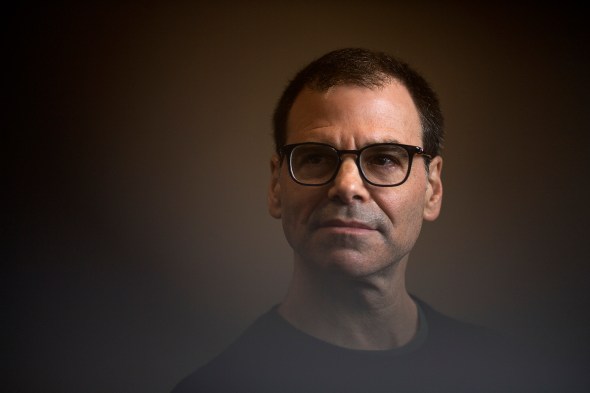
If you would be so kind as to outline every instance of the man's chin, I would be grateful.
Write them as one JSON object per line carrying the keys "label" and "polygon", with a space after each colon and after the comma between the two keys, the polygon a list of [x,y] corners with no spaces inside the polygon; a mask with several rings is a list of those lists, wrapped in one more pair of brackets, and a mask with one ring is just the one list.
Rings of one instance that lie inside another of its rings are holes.
{"label": "man's chin", "polygon": [[322,255],[322,256],[311,261],[314,266],[314,270],[317,269],[326,273],[330,276],[353,279],[367,278],[373,276],[382,272],[390,267],[392,263],[389,259],[386,261],[380,258],[368,258],[369,253],[352,249],[338,249]]}

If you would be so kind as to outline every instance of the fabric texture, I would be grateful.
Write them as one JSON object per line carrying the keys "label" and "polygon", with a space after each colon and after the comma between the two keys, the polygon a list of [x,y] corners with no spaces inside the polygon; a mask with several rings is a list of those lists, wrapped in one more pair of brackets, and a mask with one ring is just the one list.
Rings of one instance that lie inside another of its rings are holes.
{"label": "fabric texture", "polygon": [[240,337],[218,356],[179,383],[172,393],[206,392],[228,393],[233,392],[291,392],[354,393],[387,392],[554,392],[565,386],[554,366],[544,361],[542,356],[492,330],[466,323],[444,316],[419,299],[415,299],[419,312],[419,329],[414,339],[403,347],[382,351],[352,350],[336,346],[317,339],[295,328],[279,315],[277,305],[258,318]]}

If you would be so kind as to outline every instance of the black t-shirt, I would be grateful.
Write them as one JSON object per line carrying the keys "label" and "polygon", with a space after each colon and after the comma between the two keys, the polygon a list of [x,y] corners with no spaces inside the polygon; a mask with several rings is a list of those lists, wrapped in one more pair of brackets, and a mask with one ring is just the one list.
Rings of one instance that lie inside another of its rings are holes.
{"label": "black t-shirt", "polygon": [[228,348],[206,365],[187,377],[174,389],[172,393],[207,392],[227,393],[234,392],[263,393],[267,392],[294,393],[308,392],[330,393],[425,392],[556,392],[567,385],[553,365],[546,363],[540,353],[533,353],[494,331],[455,320],[439,313],[417,298],[419,313],[419,329],[414,339],[403,347],[383,351],[346,349],[320,340],[295,328],[279,315],[276,306],[261,316]]}

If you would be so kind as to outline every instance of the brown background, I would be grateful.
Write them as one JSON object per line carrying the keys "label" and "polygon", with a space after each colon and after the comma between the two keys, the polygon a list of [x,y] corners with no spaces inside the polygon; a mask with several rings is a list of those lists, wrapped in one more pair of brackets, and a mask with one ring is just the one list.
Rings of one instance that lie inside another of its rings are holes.
{"label": "brown background", "polygon": [[341,46],[361,46],[391,52],[416,66],[439,92],[447,122],[444,177],[445,199],[440,220],[426,224],[411,261],[408,285],[413,292],[442,311],[461,319],[544,340],[561,352],[588,359],[589,341],[588,163],[589,143],[587,33],[581,10],[561,1],[559,8],[534,4],[475,6],[465,3],[346,1],[254,2],[192,2],[132,3],[90,6],[66,3],[49,7],[25,6],[8,13],[9,86],[8,121],[9,196],[5,254],[10,263],[7,287],[9,307],[8,382],[18,392],[168,392],[179,379],[217,353],[259,314],[281,299],[288,281],[291,256],[280,227],[266,212],[266,188],[271,150],[270,117],[276,99],[292,74],[313,58]]}

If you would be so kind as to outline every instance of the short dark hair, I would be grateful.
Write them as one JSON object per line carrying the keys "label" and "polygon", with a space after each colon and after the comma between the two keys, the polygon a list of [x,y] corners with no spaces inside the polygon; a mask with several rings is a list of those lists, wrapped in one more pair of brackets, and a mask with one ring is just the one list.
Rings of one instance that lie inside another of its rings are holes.
{"label": "short dark hair", "polygon": [[286,144],[287,134],[287,119],[290,111],[298,95],[304,88],[308,88],[319,91],[325,91],[332,87],[347,84],[370,88],[382,87],[393,79],[399,82],[407,88],[413,100],[419,114],[422,130],[423,147],[426,153],[432,156],[440,155],[442,147],[444,130],[444,121],[437,95],[424,78],[416,71],[403,61],[385,53],[361,48],[345,48],[332,51],[315,60],[298,72],[285,89],[276,106],[273,117],[273,133],[276,152]]}

